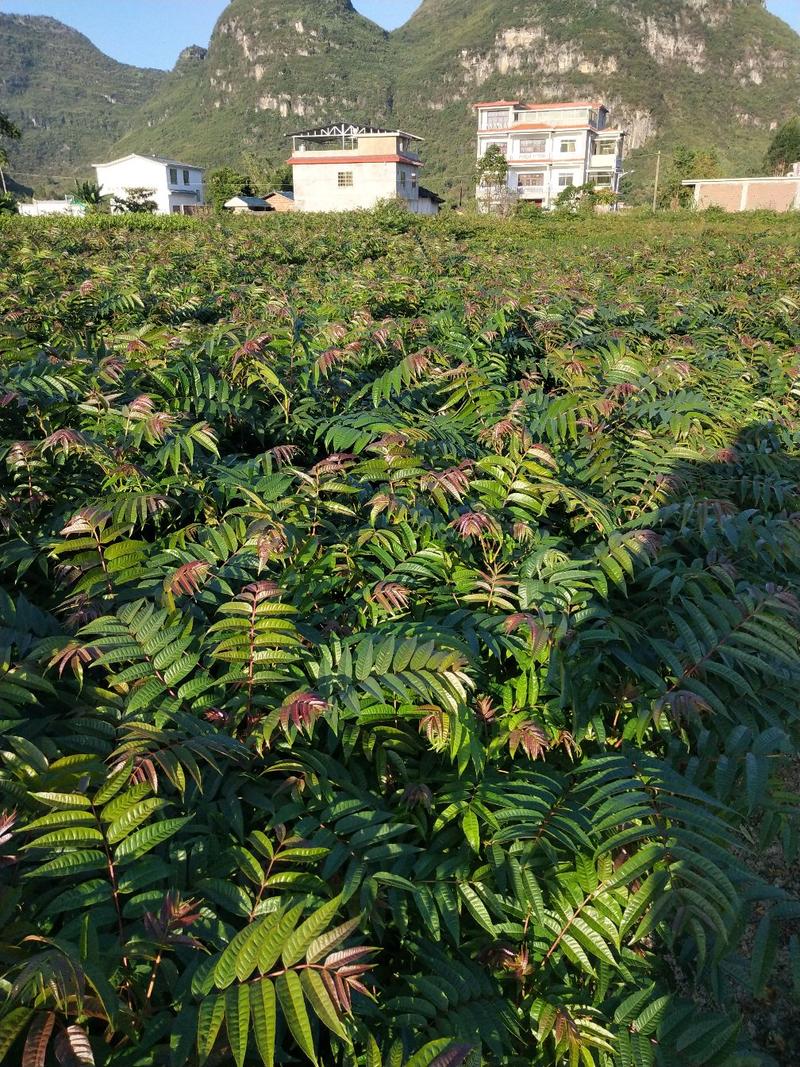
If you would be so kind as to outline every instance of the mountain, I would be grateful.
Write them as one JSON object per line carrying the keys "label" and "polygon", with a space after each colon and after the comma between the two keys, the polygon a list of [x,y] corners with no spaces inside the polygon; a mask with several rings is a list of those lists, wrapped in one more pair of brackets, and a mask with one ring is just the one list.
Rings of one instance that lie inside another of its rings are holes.
{"label": "mountain", "polygon": [[456,171],[470,176],[473,153],[459,151],[475,132],[468,104],[476,100],[519,99],[531,101],[601,98],[611,107],[612,117],[629,131],[630,164],[640,188],[649,181],[656,149],[685,143],[694,148],[717,147],[726,172],[758,169],[769,141],[771,129],[800,110],[800,35],[766,11],[762,0],[424,0],[409,22],[392,36],[396,63],[395,106],[429,137],[428,155],[437,176],[447,182]]}
{"label": "mountain", "polygon": [[[764,9],[763,0],[424,0],[406,25],[390,34],[356,12],[349,0],[233,0],[219,17],[207,49],[189,47],[168,76],[122,67],[93,50],[92,84],[99,79],[100,60],[124,73],[132,97],[151,78],[141,106],[134,114],[115,104],[110,112],[126,131],[113,147],[114,155],[134,150],[176,155],[210,167],[255,158],[275,164],[286,157],[286,133],[341,118],[398,125],[425,137],[426,183],[442,190],[469,192],[473,180],[475,123],[470,104],[477,99],[539,100],[601,97],[630,132],[632,181],[641,189],[649,182],[656,151],[684,143],[694,148],[718,148],[726,172],[757,170],[774,127],[800,110],[800,36]],[[37,57],[29,68],[43,110],[61,108],[62,78],[50,67],[50,89]],[[63,32],[65,40],[92,48],[84,38],[49,20],[11,18],[10,25],[24,31],[40,23],[45,42]],[[72,160],[89,158],[70,127]],[[0,71],[5,71],[5,22],[0,15]],[[75,89],[67,65],[69,98]],[[51,55],[43,44],[36,55]]]}
{"label": "mountain", "polygon": [[135,112],[156,93],[166,77],[164,72],[120,64],[102,53],[85,36],[49,17],[0,14],[0,108],[24,131],[21,141],[7,144],[12,173],[18,185],[36,188],[37,194],[70,187],[72,176],[88,177],[87,166],[98,156],[107,155],[114,143],[130,128]]}
{"label": "mountain", "polygon": [[253,153],[275,164],[287,157],[286,133],[333,119],[364,116],[374,121],[386,118],[392,109],[389,34],[359,14],[348,0],[232,0],[216,24],[205,56],[192,63],[180,63],[161,90],[141,111],[130,134],[119,142],[119,152],[138,150],[173,153],[201,164],[238,163],[244,153]]}

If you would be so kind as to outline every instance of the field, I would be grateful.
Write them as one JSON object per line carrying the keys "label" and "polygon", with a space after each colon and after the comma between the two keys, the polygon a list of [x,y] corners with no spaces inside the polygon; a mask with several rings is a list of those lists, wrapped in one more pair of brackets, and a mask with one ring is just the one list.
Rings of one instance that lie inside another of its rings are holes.
{"label": "field", "polygon": [[386,210],[345,219],[9,221],[0,225],[0,741],[0,1061],[26,1067],[172,1067],[319,1064],[323,1067],[782,1067],[794,1062],[800,1023],[790,990],[800,991],[797,758],[800,673],[800,221],[785,216],[573,219],[510,223],[460,217],[423,222]]}

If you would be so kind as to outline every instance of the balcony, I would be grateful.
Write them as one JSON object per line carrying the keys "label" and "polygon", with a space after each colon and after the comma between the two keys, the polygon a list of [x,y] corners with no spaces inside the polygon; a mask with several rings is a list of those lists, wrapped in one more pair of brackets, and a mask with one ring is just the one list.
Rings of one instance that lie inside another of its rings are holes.
{"label": "balcony", "polygon": [[617,152],[611,153],[599,153],[591,155],[589,163],[590,169],[616,169],[619,161],[619,157]]}

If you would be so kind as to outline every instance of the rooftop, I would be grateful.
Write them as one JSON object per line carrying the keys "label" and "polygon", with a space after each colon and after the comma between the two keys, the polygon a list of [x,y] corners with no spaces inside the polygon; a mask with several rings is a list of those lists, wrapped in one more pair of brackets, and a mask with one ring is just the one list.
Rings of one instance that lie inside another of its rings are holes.
{"label": "rooftop", "polygon": [[205,169],[195,164],[191,164],[179,161],[169,158],[140,153],[131,153],[127,155],[107,162],[91,164],[93,168],[109,166],[135,158],[144,159],[156,162],[166,166],[174,166],[198,170]]}
{"label": "rooftop", "polygon": [[473,109],[491,107],[508,107],[512,106],[531,111],[570,108],[595,108],[607,110],[601,101],[580,101],[560,102],[526,103],[517,100],[511,101],[501,100],[489,102],[480,102],[472,105]]}
{"label": "rooftop", "polygon": [[375,135],[392,135],[422,142],[422,138],[398,129],[388,129],[375,126],[344,121],[338,121],[326,125],[288,135],[293,138],[317,138],[321,139],[348,138]]}

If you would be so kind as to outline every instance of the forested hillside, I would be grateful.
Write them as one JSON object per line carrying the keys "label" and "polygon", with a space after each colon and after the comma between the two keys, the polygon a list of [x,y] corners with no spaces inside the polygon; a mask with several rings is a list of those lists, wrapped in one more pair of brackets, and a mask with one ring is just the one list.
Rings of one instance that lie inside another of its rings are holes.
{"label": "forested hillside", "polygon": [[52,18],[20,16],[0,13],[0,109],[23,130],[23,138],[8,146],[12,175],[18,185],[44,193],[51,189],[69,188],[74,177],[87,177],[90,164],[108,156],[112,146],[133,124],[135,110],[152,98],[166,77],[164,72],[124,65],[103,54],[83,35]]}

